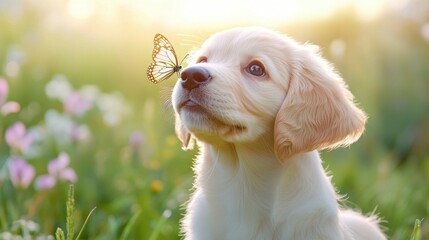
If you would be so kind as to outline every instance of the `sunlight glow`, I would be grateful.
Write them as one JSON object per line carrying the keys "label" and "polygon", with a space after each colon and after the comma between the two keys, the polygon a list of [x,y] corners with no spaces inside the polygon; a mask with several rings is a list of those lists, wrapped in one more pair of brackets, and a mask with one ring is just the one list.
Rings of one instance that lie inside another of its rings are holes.
{"label": "sunlight glow", "polygon": [[371,0],[354,0],[353,2],[359,16],[362,20],[371,20],[375,18],[382,12],[383,8],[387,6],[387,2],[386,0],[382,1],[382,0],[377,1]]}
{"label": "sunlight glow", "polygon": [[[293,22],[313,20],[326,17],[344,8],[351,7],[355,8],[359,17],[363,20],[370,20],[378,16],[390,0],[331,0],[327,1],[311,0],[266,0],[262,1],[258,0],[237,0],[233,1],[229,0],[203,1],[199,0],[184,0],[175,2],[168,0],[168,7],[164,7],[163,20],[170,23],[188,26],[215,25],[221,25],[238,23],[251,24],[273,25]],[[159,6],[167,3],[167,1],[156,1]],[[151,2],[155,0],[148,0]]]}
{"label": "sunlight glow", "polygon": [[335,7],[341,5],[344,0],[319,1],[313,0],[303,0],[299,1],[291,0],[267,0],[263,1],[255,0],[236,1],[224,0],[218,0],[215,2],[208,3],[197,0],[187,0],[181,5],[182,11],[180,12],[187,12],[191,9],[191,14],[184,14],[183,18],[188,22],[195,22],[195,19],[198,19],[198,23],[209,23],[215,21],[224,23],[231,22],[252,22],[256,23],[273,22],[284,22],[302,20],[316,16],[320,17],[321,16],[330,14]]}
{"label": "sunlight glow", "polygon": [[232,25],[251,24],[255,25],[272,26],[305,21],[314,21],[328,17],[333,14],[339,13],[344,9],[354,8],[359,19],[363,21],[370,21],[380,15],[384,9],[406,2],[408,0],[331,0],[327,1],[313,0],[241,0],[183,0],[179,1],[169,0],[68,0],[66,8],[69,16],[78,21],[89,20],[94,16],[103,21],[119,20],[124,17],[128,17],[150,26],[157,25],[162,25],[177,28],[189,28],[205,26],[210,27],[216,27]]}
{"label": "sunlight glow", "polygon": [[67,6],[67,10],[71,17],[81,20],[88,19],[92,15],[95,10],[95,6],[94,1],[84,0],[69,0]]}

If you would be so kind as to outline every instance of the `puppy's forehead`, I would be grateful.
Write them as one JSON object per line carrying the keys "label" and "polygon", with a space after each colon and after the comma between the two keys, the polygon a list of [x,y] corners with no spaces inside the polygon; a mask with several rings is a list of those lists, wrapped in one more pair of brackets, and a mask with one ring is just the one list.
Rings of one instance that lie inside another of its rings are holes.
{"label": "puppy's forehead", "polygon": [[246,28],[235,28],[218,33],[210,37],[203,45],[201,49],[201,54],[207,55],[213,57],[217,56],[222,57],[227,53],[233,53],[239,56],[251,54],[267,54],[274,51],[282,51],[287,45],[284,36],[280,34],[270,30],[254,27],[248,27]]}

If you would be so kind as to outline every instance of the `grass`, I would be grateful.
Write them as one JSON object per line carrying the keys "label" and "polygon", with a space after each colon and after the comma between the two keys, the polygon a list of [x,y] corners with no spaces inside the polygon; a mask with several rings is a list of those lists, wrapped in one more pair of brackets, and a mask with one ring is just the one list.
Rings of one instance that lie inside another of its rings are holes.
{"label": "grass", "polygon": [[411,240],[420,240],[421,238],[421,221],[417,219],[416,219],[414,227],[411,238]]}
{"label": "grass", "polygon": [[[43,27],[44,17],[38,10],[26,9],[23,18],[17,20],[6,14],[0,17],[0,67],[14,61],[19,67],[18,73],[14,75],[4,67],[0,68],[0,73],[8,82],[10,90],[8,101],[17,101],[21,106],[20,112],[0,117],[0,229],[0,239],[9,236],[55,236],[59,239],[179,239],[179,222],[183,214],[182,204],[189,198],[193,177],[191,166],[196,150],[183,152],[174,132],[174,117],[167,100],[174,79],[154,86],[145,77],[146,68],[150,61],[153,35],[146,32],[160,31],[168,37],[175,47],[179,56],[184,56],[192,48],[182,44],[186,39],[178,38],[180,31],[191,31],[172,29],[144,29],[131,22],[113,34],[101,26],[83,26],[56,31]],[[421,24],[403,19],[387,16],[370,23],[360,23],[350,14],[344,14],[317,22],[277,28],[302,42],[309,41],[320,45],[324,56],[332,62],[347,82],[360,105],[370,116],[364,137],[349,148],[322,152],[323,163],[333,176],[333,181],[341,194],[347,194],[345,205],[369,213],[376,212],[383,220],[389,239],[429,239],[429,226],[415,219],[426,219],[429,214],[429,189],[426,185],[429,180],[429,123],[428,108],[429,71],[427,67],[428,43],[420,36]],[[47,97],[46,85],[54,79],[62,78],[58,74],[66,77],[74,90],[80,93],[90,85],[95,86],[98,92],[91,108],[80,115],[65,111],[63,101]],[[71,157],[69,167],[75,171],[78,179],[74,184],[74,193],[69,194],[69,182],[58,179],[54,187],[43,190],[35,187],[36,177],[49,173],[48,164],[63,151]],[[3,138],[8,128],[19,121],[24,123],[28,131],[37,133],[31,151],[23,152],[12,149]],[[8,163],[11,156],[22,156],[35,170],[36,176],[28,187],[15,187],[10,180]],[[339,39],[346,47],[343,53],[333,55],[331,43]],[[66,130],[69,123],[80,128],[85,134],[71,138]],[[72,226],[82,226],[76,236]],[[205,34],[194,39],[205,39]],[[74,194],[74,204],[69,199]]]}
{"label": "grass", "polygon": [[[57,228],[56,233],[56,240],[76,240],[80,239],[80,237],[90,217],[95,210],[95,206],[90,212],[86,218],[75,239],[74,236],[74,208],[75,204],[74,191],[74,185],[71,184],[69,187],[67,202],[66,207],[67,213],[66,222],[67,238],[65,238],[64,231],[59,227]],[[127,227],[124,232],[125,234],[127,229]],[[122,238],[120,239],[124,239],[126,238]]]}

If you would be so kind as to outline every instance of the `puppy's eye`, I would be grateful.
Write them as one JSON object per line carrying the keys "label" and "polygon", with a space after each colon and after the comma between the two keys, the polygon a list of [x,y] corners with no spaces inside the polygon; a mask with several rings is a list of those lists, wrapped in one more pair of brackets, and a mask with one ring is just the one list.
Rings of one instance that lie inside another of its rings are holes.
{"label": "puppy's eye", "polygon": [[197,61],[197,63],[206,63],[207,61],[207,57],[199,57]]}
{"label": "puppy's eye", "polygon": [[266,75],[265,69],[262,63],[258,61],[253,61],[246,67],[246,71],[252,75],[259,77],[262,77]]}

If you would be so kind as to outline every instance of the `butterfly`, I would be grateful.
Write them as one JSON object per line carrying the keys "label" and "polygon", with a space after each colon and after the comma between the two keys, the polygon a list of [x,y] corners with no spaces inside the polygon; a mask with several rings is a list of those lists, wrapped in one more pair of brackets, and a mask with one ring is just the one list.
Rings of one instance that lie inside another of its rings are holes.
{"label": "butterfly", "polygon": [[149,80],[153,83],[158,83],[169,78],[175,73],[180,76],[180,71],[183,67],[181,65],[183,61],[187,56],[187,54],[182,60],[179,65],[175,51],[172,45],[167,38],[162,35],[158,33],[154,38],[154,48],[152,54],[152,58],[153,62],[149,66],[147,70],[147,76]]}

